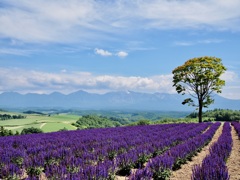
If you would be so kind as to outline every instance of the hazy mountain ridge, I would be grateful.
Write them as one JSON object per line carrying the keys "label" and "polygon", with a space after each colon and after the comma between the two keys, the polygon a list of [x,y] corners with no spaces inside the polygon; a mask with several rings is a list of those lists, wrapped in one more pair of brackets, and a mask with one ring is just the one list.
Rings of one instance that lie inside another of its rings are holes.
{"label": "hazy mountain ridge", "polygon": [[[95,109],[120,109],[153,110],[170,111],[168,110],[179,111],[191,111],[192,107],[184,106],[181,104],[182,100],[187,97],[178,94],[156,93],[151,94],[149,93],[144,93],[129,91],[111,92],[104,94],[98,94],[85,92],[81,90],[67,95],[58,92],[54,92],[50,94],[39,94],[29,93],[24,95],[14,92],[5,92],[0,95],[0,107],[5,108],[24,108],[39,107],[50,108],[54,107],[65,108]],[[211,107],[210,105],[210,109],[216,108],[229,109],[240,109],[240,100],[235,100],[227,99],[217,95],[214,96],[215,102]]]}

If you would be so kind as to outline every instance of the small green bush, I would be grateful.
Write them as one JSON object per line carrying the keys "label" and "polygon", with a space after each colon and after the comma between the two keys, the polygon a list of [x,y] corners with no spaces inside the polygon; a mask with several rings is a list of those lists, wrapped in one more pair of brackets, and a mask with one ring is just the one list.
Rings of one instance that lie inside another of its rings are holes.
{"label": "small green bush", "polygon": [[39,133],[43,133],[43,131],[41,129],[32,127],[30,128],[24,128],[21,133],[22,134],[32,134]]}

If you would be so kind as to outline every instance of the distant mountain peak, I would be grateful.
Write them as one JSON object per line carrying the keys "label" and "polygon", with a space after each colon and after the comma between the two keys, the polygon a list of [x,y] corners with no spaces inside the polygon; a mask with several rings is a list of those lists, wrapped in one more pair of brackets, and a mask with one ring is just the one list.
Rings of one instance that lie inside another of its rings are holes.
{"label": "distant mountain peak", "polygon": [[62,93],[55,91],[49,94],[50,95],[64,95]]}
{"label": "distant mountain peak", "polygon": [[13,92],[12,91],[8,92],[4,92],[1,94],[0,95],[21,95],[21,94],[17,92]]}
{"label": "distant mountain peak", "polygon": [[[15,92],[7,92],[0,94],[0,108],[28,108],[33,107],[56,108],[73,108],[88,109],[92,110],[97,109],[118,109],[125,110],[123,109],[132,110],[144,110],[175,111],[190,111],[194,109],[194,107],[184,106],[180,103],[187,97],[181,95],[175,94],[159,93],[157,92],[152,94],[150,93],[145,93],[130,91],[126,90],[126,91],[109,92],[104,94],[89,93],[82,90],[81,90],[65,95],[58,92],[54,92],[50,94],[39,94],[31,93],[23,95]],[[209,109],[217,108],[226,109],[239,109],[240,105],[240,100],[232,100],[221,97],[218,95],[214,95],[215,102],[212,106],[211,104]]]}
{"label": "distant mountain peak", "polygon": [[77,90],[79,91],[73,92],[67,95],[74,94],[91,94],[86,91],[82,90]]}

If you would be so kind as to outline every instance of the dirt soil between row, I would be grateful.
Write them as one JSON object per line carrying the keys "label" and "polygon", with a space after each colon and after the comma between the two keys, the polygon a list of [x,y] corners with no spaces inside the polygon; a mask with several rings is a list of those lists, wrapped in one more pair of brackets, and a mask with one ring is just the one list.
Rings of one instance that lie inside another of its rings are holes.
{"label": "dirt soil between row", "polygon": [[196,156],[192,158],[192,161],[190,161],[186,164],[182,165],[181,169],[177,170],[178,171],[173,171],[171,176],[170,179],[171,180],[191,180],[192,170],[193,166],[199,164],[201,164],[203,160],[209,153],[209,149],[218,139],[222,132],[223,126],[224,125],[221,125],[216,132],[213,137],[209,144],[203,148],[201,152]]}
{"label": "dirt soil between row", "polygon": [[[199,164],[201,164],[203,160],[209,153],[209,149],[218,139],[222,132],[223,125],[221,125],[216,132],[211,141],[208,145],[203,148],[203,149],[197,156],[193,157],[192,161],[182,166],[181,169],[178,170],[173,172],[171,178],[170,176],[170,180],[191,180],[192,170],[193,166]],[[232,151],[231,152],[230,156],[227,161],[227,163],[228,171],[230,176],[230,180],[240,180],[240,140],[233,126],[231,126],[231,133],[233,141]]]}
{"label": "dirt soil between row", "polygon": [[[209,154],[209,150],[212,145],[217,141],[219,137],[222,133],[223,127],[223,123],[218,129],[214,135],[212,139],[208,145],[204,147],[200,153],[196,156],[192,158],[192,161],[190,161],[186,164],[181,167],[181,169],[172,172],[172,174],[170,178],[170,180],[191,180],[192,173],[192,169],[194,165],[201,164],[204,158]],[[227,161],[227,163],[228,171],[230,176],[230,180],[240,180],[240,139],[238,135],[233,126],[231,126],[231,133],[233,141],[232,151],[231,152],[230,156]],[[116,180],[124,180],[129,179],[126,177],[116,176]]]}
{"label": "dirt soil between row", "polygon": [[228,173],[229,171],[230,176],[230,180],[240,180],[240,140],[237,133],[232,125],[232,130],[231,132],[233,141],[233,145],[232,150],[230,156],[227,161]]}

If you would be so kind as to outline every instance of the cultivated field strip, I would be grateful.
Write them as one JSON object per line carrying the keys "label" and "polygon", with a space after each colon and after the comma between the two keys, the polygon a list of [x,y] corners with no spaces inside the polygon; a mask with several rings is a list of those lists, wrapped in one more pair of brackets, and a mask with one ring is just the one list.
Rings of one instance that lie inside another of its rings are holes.
{"label": "cultivated field strip", "polygon": [[[98,129],[75,131],[60,132],[40,134],[16,136],[4,137],[0,137],[0,179],[38,179],[42,180],[53,179],[99,179],[103,180],[124,178],[132,180],[143,179],[167,179],[173,171],[182,168],[182,164],[190,162],[194,156],[199,155],[202,148],[210,142],[216,131],[219,132],[220,123],[203,123],[201,124],[175,124],[127,127]],[[208,177],[213,180],[222,179],[226,179],[235,180],[239,179],[239,148],[240,146],[239,123],[232,123],[233,127],[228,123],[224,123],[221,134],[218,139],[211,147],[209,155],[207,155],[201,164],[194,166],[192,177],[193,180],[199,180]]]}
{"label": "cultivated field strip", "polygon": [[28,178],[32,179],[41,177],[43,179],[114,179],[115,175],[125,175],[129,174],[132,168],[142,168],[146,162],[179,145],[196,137],[209,127],[212,123],[193,124],[173,124],[163,125],[141,126],[126,127],[73,131],[40,134],[16,136],[0,138],[0,152],[1,154],[0,179],[21,179]]}
{"label": "cultivated field strip", "polygon": [[240,138],[240,123],[236,122],[232,122],[234,123],[231,123],[235,129],[237,133],[239,138]]}
{"label": "cultivated field strip", "polygon": [[233,141],[233,145],[231,154],[227,162],[228,171],[230,175],[230,180],[240,180],[240,169],[239,171],[240,165],[240,133],[237,132],[240,132],[240,123],[235,122],[233,123],[232,124],[232,130],[231,132]]}
{"label": "cultivated field strip", "polygon": [[177,170],[172,172],[170,179],[171,180],[181,180],[183,179],[190,180],[192,175],[192,169],[194,165],[201,164],[203,159],[209,154],[209,150],[212,145],[213,144],[217,141],[222,132],[222,126],[223,128],[222,124],[217,130],[214,135],[210,143],[201,150],[202,151],[198,153],[197,156],[194,156],[191,161],[189,161],[180,168],[182,169]]}
{"label": "cultivated field strip", "polygon": [[226,164],[226,162],[232,150],[232,143],[231,128],[230,123],[224,123],[222,133],[218,139],[218,141],[213,144],[210,148],[210,154],[205,157],[201,165],[197,165],[193,167],[193,169],[192,180],[202,180],[206,179],[217,180],[226,180],[230,179],[230,178]]}
{"label": "cultivated field strip", "polygon": [[197,155],[197,153],[201,151],[202,148],[210,142],[217,129],[219,128],[220,124],[221,123],[214,123],[208,130],[202,134],[201,133],[197,135],[193,138],[185,141],[171,148],[170,149],[159,156],[153,158],[148,162],[146,167],[142,169],[136,171],[130,175],[130,180],[140,179],[142,178],[149,179],[153,178],[154,179],[167,179],[171,175],[171,171],[174,170],[181,168],[181,165],[192,159],[193,156]]}

